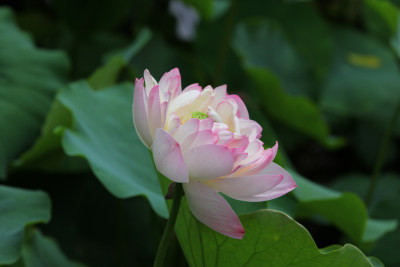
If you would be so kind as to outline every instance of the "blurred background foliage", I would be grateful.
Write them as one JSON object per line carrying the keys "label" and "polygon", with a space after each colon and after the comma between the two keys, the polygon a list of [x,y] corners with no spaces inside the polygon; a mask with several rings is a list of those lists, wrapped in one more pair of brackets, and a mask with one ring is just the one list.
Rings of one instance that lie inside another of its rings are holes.
{"label": "blurred background foliage", "polygon": [[[285,212],[304,226],[311,235],[288,218],[273,212],[244,215],[241,220],[251,229],[257,229],[255,221],[271,221],[267,229],[281,233],[280,225],[287,225],[303,243],[322,265],[342,253],[344,264],[360,257],[368,265],[380,266],[379,260],[366,257],[354,247],[338,247],[330,245],[352,243],[366,255],[378,257],[386,266],[400,266],[400,231],[396,224],[400,217],[400,71],[400,1],[388,0],[241,1],[237,0],[172,1],[160,0],[2,0],[0,7],[0,265],[15,266],[95,266],[148,266],[152,264],[168,213],[159,184],[148,153],[137,137],[132,124],[131,111],[134,77],[140,77],[146,67],[157,80],[168,70],[179,67],[184,87],[193,83],[216,86],[227,83],[229,92],[241,95],[252,116],[263,126],[263,140],[267,148],[279,141],[278,163],[290,169],[298,185],[293,193],[268,203],[245,203],[229,200],[239,215],[267,208]],[[197,236],[177,231],[182,250],[176,240],[170,251],[170,266],[214,265],[200,260],[207,252],[207,246],[200,248]],[[230,249],[242,246],[230,239],[219,255],[209,254],[206,258],[235,266],[240,260],[229,263]],[[214,240],[208,228],[194,222],[190,229]],[[267,253],[264,266],[278,266],[286,264]],[[186,229],[183,220],[191,216],[184,205],[179,229]],[[275,242],[270,235],[259,230],[266,243]],[[190,254],[189,247],[204,254]],[[244,246],[256,246],[250,239]],[[222,239],[216,234],[215,243]]]}

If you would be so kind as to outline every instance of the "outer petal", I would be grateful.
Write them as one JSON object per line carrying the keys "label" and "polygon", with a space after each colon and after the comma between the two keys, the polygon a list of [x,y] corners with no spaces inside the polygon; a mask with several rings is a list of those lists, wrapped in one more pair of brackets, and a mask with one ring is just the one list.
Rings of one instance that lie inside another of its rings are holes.
{"label": "outer petal", "polygon": [[265,169],[260,172],[260,174],[276,175],[277,174],[283,175],[282,181],[272,188],[261,194],[255,195],[251,197],[244,198],[240,197],[236,199],[247,201],[265,201],[273,199],[281,196],[291,191],[297,187],[297,186],[290,174],[277,164],[272,162],[272,163],[268,165]]}
{"label": "outer petal", "polygon": [[133,104],[133,122],[139,137],[144,144],[149,148],[151,147],[152,143],[152,137],[148,124],[145,99],[144,93],[145,95],[144,80],[142,79],[136,79],[135,84]]}
{"label": "outer petal", "polygon": [[209,181],[206,181],[206,184],[215,189],[233,198],[239,198],[241,199],[264,193],[273,188],[277,186],[284,178],[284,176],[280,174],[276,175],[260,174],[262,175],[256,175],[243,177],[227,178],[222,178]]}
{"label": "outer petal", "polygon": [[248,176],[256,174],[259,174],[268,165],[273,161],[277,153],[278,147],[278,142],[276,142],[275,146],[264,151],[264,153],[259,159],[254,161],[250,163],[244,164],[237,169],[231,176]]}
{"label": "outer petal", "polygon": [[150,72],[146,69],[144,72],[144,76],[146,91],[147,95],[149,94],[151,89],[155,86],[157,85],[157,83],[155,79],[151,76]]}
{"label": "outer petal", "polygon": [[186,152],[183,156],[186,164],[188,168],[189,174],[191,180],[207,180],[216,178],[224,176],[231,172],[234,164],[235,156],[234,152],[230,149],[224,146],[217,145],[213,144],[208,145],[200,146],[193,148]]}
{"label": "outer petal", "polygon": [[186,87],[183,91],[184,92],[190,91],[193,90],[199,91],[201,92],[202,91],[202,87],[198,85],[200,84],[197,83],[193,83],[195,84],[192,84]]}
{"label": "outer petal", "polygon": [[174,135],[174,133],[178,130],[181,125],[181,121],[179,117],[174,113],[172,113],[168,116],[168,120],[166,123],[165,127],[167,131],[170,135]]}
{"label": "outer petal", "polygon": [[235,123],[235,116],[237,111],[237,107],[235,103],[227,100],[224,100],[217,105],[216,110],[216,111],[220,117],[223,123],[227,124],[229,126],[229,130],[235,133],[240,129],[237,129],[237,123]]}
{"label": "outer petal", "polygon": [[154,137],[155,130],[158,128],[163,128],[162,121],[161,107],[159,93],[159,86],[157,85],[151,89],[149,96],[148,105],[148,123],[152,136]]}
{"label": "outer petal", "polygon": [[211,107],[215,109],[220,102],[224,100],[227,96],[227,86],[225,85],[221,85],[223,86],[216,87],[214,90],[213,99],[211,103],[210,104]]}
{"label": "outer petal", "polygon": [[252,120],[244,119],[240,118],[239,121],[240,133],[245,135],[249,137],[249,139],[261,138],[262,127],[256,122]]}
{"label": "outer petal", "polygon": [[239,118],[249,119],[249,114],[247,109],[244,103],[241,98],[237,95],[228,95],[228,97],[226,98],[234,100],[237,103],[238,107],[238,114]]}
{"label": "outer petal", "polygon": [[183,92],[180,94],[170,102],[169,111],[170,112],[175,112],[175,113],[192,103],[201,95],[201,92],[196,90],[192,90],[184,92]]}
{"label": "outer petal", "polygon": [[154,141],[152,147],[154,161],[156,166],[157,170],[165,176],[173,181],[182,183],[189,182],[189,176],[187,167],[183,159],[180,147],[178,143],[162,128],[158,128],[155,133]]}
{"label": "outer petal", "polygon": [[172,99],[178,94],[182,91],[181,86],[181,78],[180,73],[178,68],[175,68],[170,71],[164,74],[160,80],[159,82],[160,88],[160,93],[165,94],[165,93],[169,93],[170,94]]}
{"label": "outer petal", "polygon": [[225,199],[214,190],[199,182],[192,182],[183,184],[183,186],[188,203],[193,215],[200,221],[212,229],[224,235],[238,239],[242,239],[244,234],[244,229],[239,219]]}

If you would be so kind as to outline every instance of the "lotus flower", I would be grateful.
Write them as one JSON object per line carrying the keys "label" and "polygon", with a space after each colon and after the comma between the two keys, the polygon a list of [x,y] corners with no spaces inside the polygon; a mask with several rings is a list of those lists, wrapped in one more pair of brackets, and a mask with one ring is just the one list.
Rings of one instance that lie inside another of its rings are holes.
{"label": "lotus flower", "polygon": [[210,86],[203,88],[196,84],[191,84],[182,91],[180,71],[176,68],[164,74],[158,83],[150,74],[148,70],[144,70],[144,78],[136,79],[135,83],[133,107],[133,118],[135,127],[140,138],[145,145],[152,150],[155,165],[159,172],[174,182],[182,183],[186,198],[192,213],[198,220],[214,230],[229,237],[240,239],[244,236],[244,229],[239,219],[228,203],[219,193],[220,192],[234,199],[253,202],[270,200],[283,195],[296,188],[296,184],[288,172],[273,162],[278,148],[278,142],[271,148],[265,150],[260,139],[262,129],[258,123],[250,119],[247,109],[240,97],[236,95],[228,95],[226,85],[220,86],[214,89]]}

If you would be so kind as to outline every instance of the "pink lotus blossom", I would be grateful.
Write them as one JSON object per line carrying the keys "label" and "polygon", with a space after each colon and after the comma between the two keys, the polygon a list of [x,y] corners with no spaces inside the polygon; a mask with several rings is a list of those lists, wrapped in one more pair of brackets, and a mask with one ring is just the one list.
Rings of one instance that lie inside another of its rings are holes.
{"label": "pink lotus blossom", "polygon": [[228,203],[219,193],[219,191],[234,199],[253,202],[270,200],[283,195],[296,188],[296,184],[288,172],[273,162],[278,148],[278,142],[271,148],[264,150],[263,144],[260,140],[262,128],[257,122],[250,120],[247,109],[240,97],[236,95],[228,95],[226,85],[220,86],[214,89],[210,86],[203,88],[196,84],[191,84],[182,91],[180,71],[176,68],[164,74],[158,83],[150,74],[148,70],[144,70],[144,78],[136,79],[135,84],[133,107],[133,121],[139,136],[145,145],[152,150],[156,167],[160,173],[175,182],[182,183],[188,203],[193,214],[198,220],[221,234],[234,238],[241,239],[244,234],[244,229],[239,219]]}

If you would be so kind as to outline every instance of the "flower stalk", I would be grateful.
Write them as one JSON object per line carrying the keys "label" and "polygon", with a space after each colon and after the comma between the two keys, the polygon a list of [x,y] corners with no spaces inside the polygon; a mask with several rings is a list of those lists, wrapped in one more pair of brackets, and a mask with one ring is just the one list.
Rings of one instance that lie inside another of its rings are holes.
{"label": "flower stalk", "polygon": [[172,235],[174,230],[174,226],[176,221],[180,206],[182,195],[183,197],[183,191],[182,184],[180,183],[176,183],[174,193],[173,202],[169,217],[158,249],[155,261],[153,266],[156,267],[160,267],[164,266],[165,260],[165,259]]}

